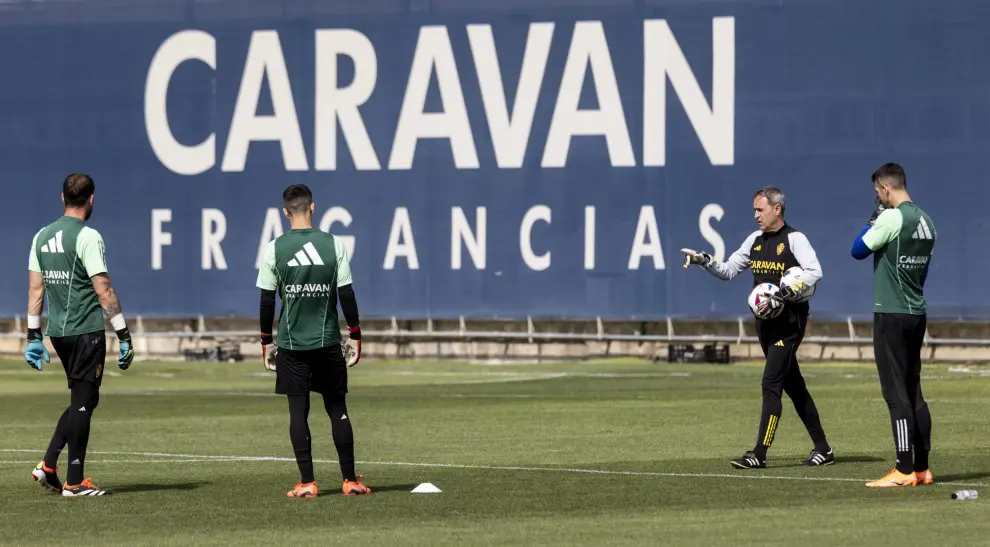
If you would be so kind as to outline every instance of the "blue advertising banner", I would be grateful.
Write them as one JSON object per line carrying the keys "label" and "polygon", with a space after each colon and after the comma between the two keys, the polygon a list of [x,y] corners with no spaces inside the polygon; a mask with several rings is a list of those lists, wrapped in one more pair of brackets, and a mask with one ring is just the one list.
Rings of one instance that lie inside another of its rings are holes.
{"label": "blue advertising banner", "polygon": [[889,160],[906,167],[910,194],[934,219],[939,237],[926,289],[932,318],[990,318],[990,292],[980,287],[990,261],[979,244],[990,232],[987,183],[990,131],[990,38],[981,23],[990,10],[986,2],[871,1],[703,2],[610,0],[507,3],[503,0],[135,2],[124,7],[93,0],[73,3],[12,2],[1,6],[0,167],[6,198],[0,315],[24,315],[28,253],[33,233],[61,215],[60,183],[69,172],[87,172],[98,184],[92,221],[105,239],[110,272],[126,313],[159,316],[254,316],[258,309],[257,269],[263,245],[289,227],[281,212],[281,192],[288,184],[305,183],[315,192],[317,225],[346,239],[363,316],[398,317],[730,318],[747,313],[748,275],[725,283],[698,269],[683,270],[680,247],[702,249],[726,259],[755,228],[751,195],[763,185],[778,185],[787,195],[786,220],[809,236],[825,273],[811,307],[816,318],[868,317],[872,307],[872,260],[855,262],[848,250],[873,209],[871,172]]}

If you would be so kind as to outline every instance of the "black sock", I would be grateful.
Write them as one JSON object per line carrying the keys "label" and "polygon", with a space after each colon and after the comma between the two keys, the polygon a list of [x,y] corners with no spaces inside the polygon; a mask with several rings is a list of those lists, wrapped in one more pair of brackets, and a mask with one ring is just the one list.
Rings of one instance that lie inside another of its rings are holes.
{"label": "black sock", "polygon": [[896,457],[896,469],[903,474],[910,474],[914,472],[914,463],[913,459],[912,448],[914,434],[914,422],[913,417],[911,419],[907,418],[901,418],[893,420],[892,427],[894,434]]}
{"label": "black sock", "polygon": [[308,416],[310,404],[309,395],[288,395],[290,415],[290,436],[302,483],[310,483],[315,481],[311,449],[311,441],[308,423]]}
{"label": "black sock", "polygon": [[71,404],[67,411],[67,439],[69,454],[69,467],[65,484],[75,486],[80,485],[85,478],[84,469],[92,416],[99,400],[98,387],[89,382],[76,381],[71,389]]}
{"label": "black sock", "polygon": [[915,453],[914,468],[917,471],[924,471],[930,468],[929,460],[931,429],[932,428],[930,412],[926,403],[922,400],[920,407],[915,413],[915,435],[913,440]]}
{"label": "black sock", "polygon": [[347,414],[346,403],[344,399],[340,397],[336,398],[324,397],[324,405],[331,422],[333,439],[338,455],[342,475],[344,480],[352,481],[356,480],[353,430],[350,419]]}
{"label": "black sock", "polygon": [[63,413],[58,421],[47,451],[44,457],[44,464],[49,468],[53,469],[57,468],[59,456],[61,452],[68,442],[68,436],[70,405]]}

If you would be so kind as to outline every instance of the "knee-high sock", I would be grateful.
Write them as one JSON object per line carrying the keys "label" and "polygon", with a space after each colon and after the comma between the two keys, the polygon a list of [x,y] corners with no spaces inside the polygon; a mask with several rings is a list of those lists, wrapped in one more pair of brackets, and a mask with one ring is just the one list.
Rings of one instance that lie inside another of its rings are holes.
{"label": "knee-high sock", "polygon": [[309,483],[315,481],[311,449],[311,440],[308,419],[310,401],[308,393],[301,395],[287,395],[290,413],[290,436],[297,464],[299,468],[302,483]]}
{"label": "knee-high sock", "polygon": [[344,480],[355,481],[356,479],[354,449],[354,438],[352,424],[347,412],[345,399],[341,397],[332,398],[324,396],[324,405],[331,422],[333,439],[338,455],[342,475]]}
{"label": "knee-high sock", "polygon": [[81,484],[85,477],[84,469],[92,415],[99,402],[99,394],[98,387],[91,383],[83,381],[77,381],[71,389],[71,404],[67,411],[68,416],[66,421],[68,450],[69,450],[69,467],[66,484],[74,486]]}
{"label": "knee-high sock", "polygon": [[59,456],[66,445],[68,441],[69,417],[71,405],[65,409],[58,421],[49,445],[44,457],[44,462],[46,466],[52,469],[57,468]]}

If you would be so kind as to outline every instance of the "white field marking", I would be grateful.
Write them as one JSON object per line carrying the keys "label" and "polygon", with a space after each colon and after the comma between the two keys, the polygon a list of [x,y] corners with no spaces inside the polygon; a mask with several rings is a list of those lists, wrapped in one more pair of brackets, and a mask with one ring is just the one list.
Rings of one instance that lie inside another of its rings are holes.
{"label": "white field marking", "polygon": [[541,395],[527,394],[444,394],[438,396],[442,398],[467,398],[490,399],[524,399],[541,398]]}
{"label": "white field marking", "polygon": [[523,375],[516,377],[511,377],[488,379],[479,380],[447,381],[441,383],[444,385],[461,385],[482,384],[499,383],[522,382],[557,379],[569,376],[569,373],[553,373],[541,375]]}
{"label": "white field marking", "polygon": [[543,376],[549,374],[568,374],[566,373],[536,373],[532,372],[492,371],[438,371],[434,372],[426,371],[389,371],[387,372],[374,372],[373,376],[422,376],[431,377],[435,376],[444,377],[487,376],[500,377]]}
{"label": "white field marking", "polygon": [[133,395],[146,396],[174,396],[178,395],[193,396],[234,396],[257,397],[284,397],[284,395],[280,395],[273,392],[243,391],[230,390],[226,391],[217,390],[205,391],[173,389],[169,390],[134,391],[128,390],[112,392],[115,394],[133,396]]}
{"label": "white field marking", "polygon": [[[504,471],[547,472],[619,476],[663,477],[680,478],[714,478],[756,480],[809,481],[818,482],[854,482],[865,483],[872,479],[843,478],[839,477],[807,477],[749,474],[656,472],[609,470],[598,469],[524,466],[498,466],[457,464],[382,461],[356,461],[357,465],[397,467],[410,467]],[[87,454],[126,455],[178,458],[174,460],[161,460],[162,463],[217,462],[295,462],[295,458],[276,457],[195,455],[149,452],[128,452],[110,451],[106,452],[88,451]],[[982,483],[946,482],[937,482],[933,485],[982,487],[987,485]],[[35,450],[13,449],[0,449],[0,452],[40,452]],[[335,460],[312,459],[314,463],[327,464],[340,463]],[[119,463],[142,463],[139,459]],[[86,464],[96,463],[96,459]]]}
{"label": "white field marking", "polygon": [[[171,464],[178,463],[203,462],[201,463],[210,462],[226,461],[228,460],[205,459],[176,459],[137,459],[115,460],[100,460],[86,461],[87,466],[102,464]],[[7,464],[18,464],[37,465],[39,460],[0,460],[0,465]]]}

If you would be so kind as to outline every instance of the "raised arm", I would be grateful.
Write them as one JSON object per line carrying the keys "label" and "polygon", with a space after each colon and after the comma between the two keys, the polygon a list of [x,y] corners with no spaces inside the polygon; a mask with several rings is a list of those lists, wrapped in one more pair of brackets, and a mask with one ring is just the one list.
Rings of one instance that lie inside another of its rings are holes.
{"label": "raised arm", "polygon": [[761,231],[755,231],[748,236],[737,250],[724,262],[719,262],[709,255],[704,255],[708,258],[700,264],[705,270],[716,277],[725,280],[730,280],[750,267],[750,251],[756,240],[760,235]]}
{"label": "raised arm", "polygon": [[873,224],[865,226],[855,240],[851,249],[851,255],[858,260],[862,260],[896,239],[903,223],[903,216],[899,209],[885,209],[879,215]]}

